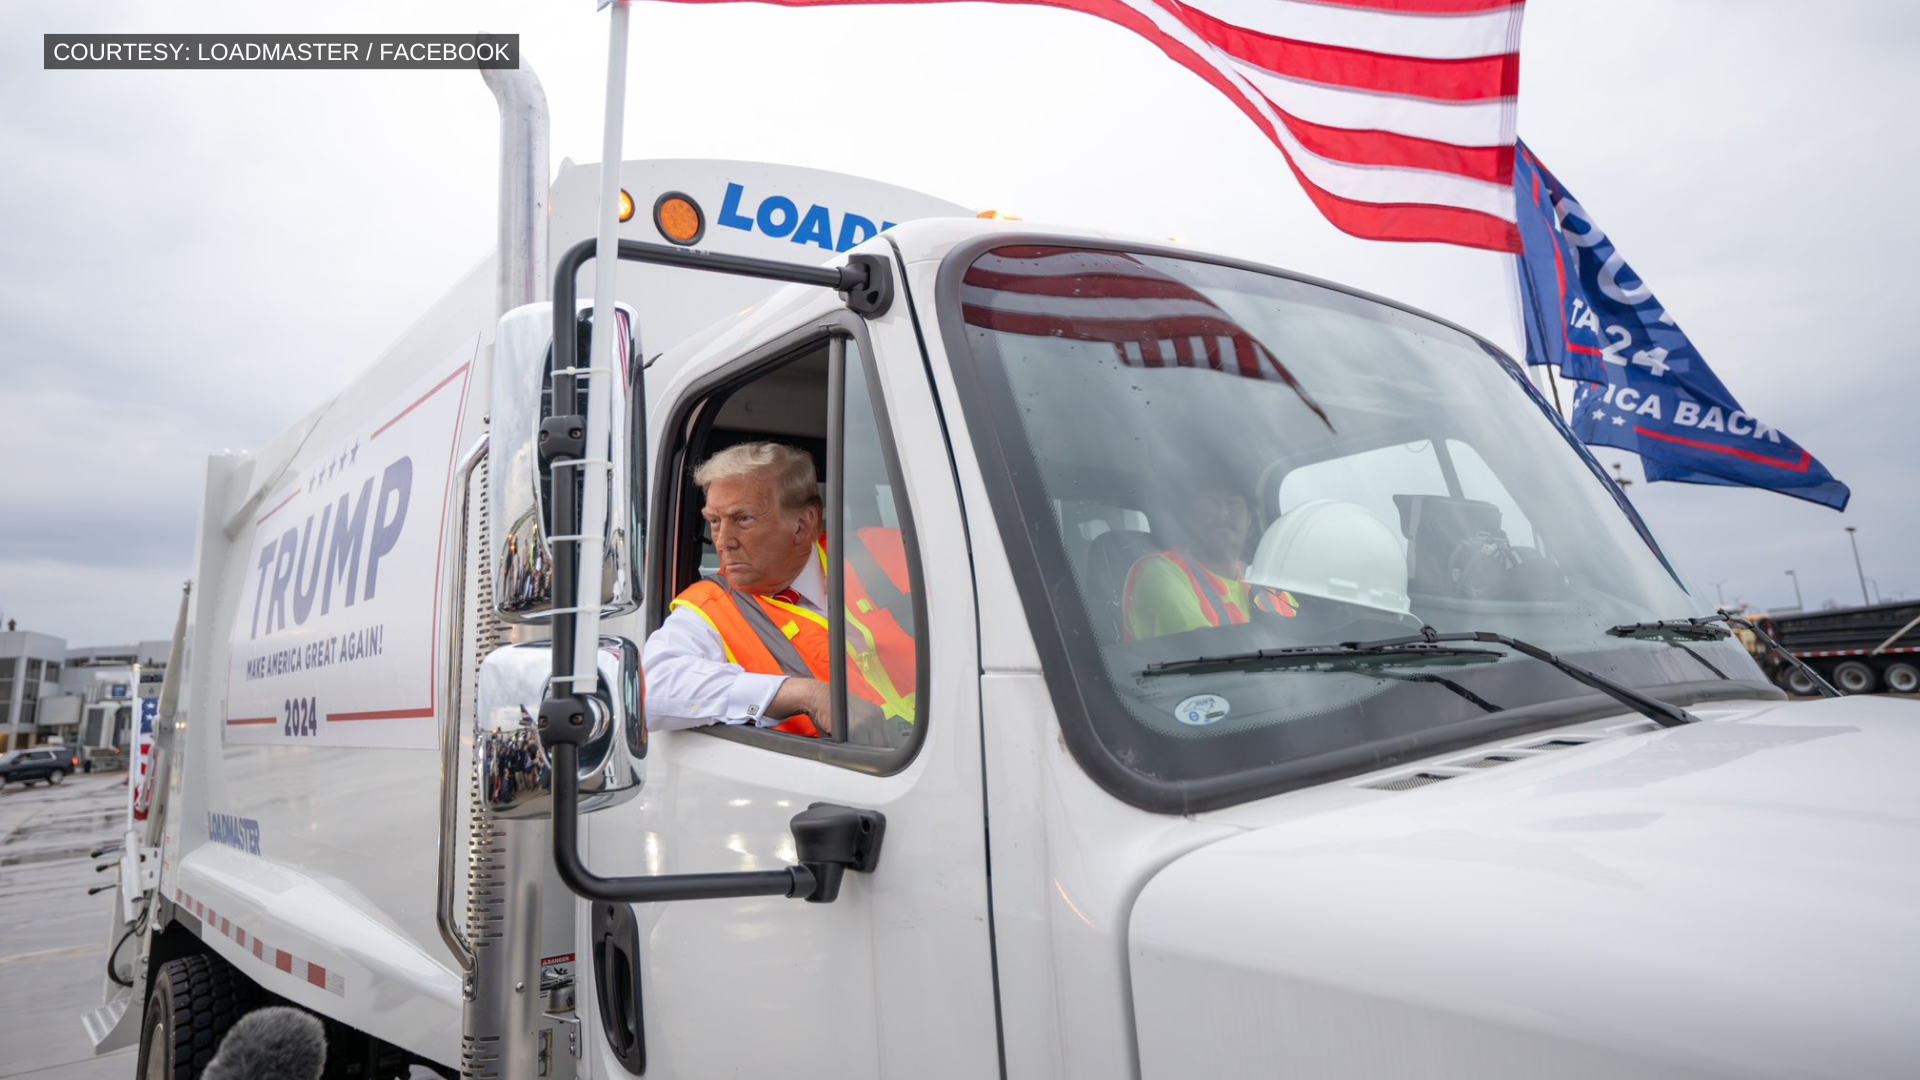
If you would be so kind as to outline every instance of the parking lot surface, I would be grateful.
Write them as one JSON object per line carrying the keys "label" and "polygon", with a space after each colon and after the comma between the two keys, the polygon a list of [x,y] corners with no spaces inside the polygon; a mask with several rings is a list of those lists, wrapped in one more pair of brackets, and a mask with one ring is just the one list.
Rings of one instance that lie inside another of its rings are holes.
{"label": "parking lot surface", "polygon": [[0,789],[0,1077],[30,1077],[34,1080],[127,1080],[136,1072],[133,1048],[95,1059],[79,1018],[100,1003],[113,891],[87,897],[86,889],[106,882],[114,872],[96,873],[89,850],[118,838],[124,822],[125,772],[72,776],[59,786],[9,784]]}

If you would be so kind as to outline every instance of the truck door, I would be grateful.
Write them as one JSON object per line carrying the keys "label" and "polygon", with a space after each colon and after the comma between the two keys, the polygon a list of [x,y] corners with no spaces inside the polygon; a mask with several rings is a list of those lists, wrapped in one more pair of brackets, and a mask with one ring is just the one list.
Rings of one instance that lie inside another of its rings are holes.
{"label": "truck door", "polygon": [[[673,595],[717,568],[699,516],[703,496],[690,480],[693,466],[729,444],[766,440],[795,446],[844,469],[843,498],[827,500],[826,529],[840,529],[861,599],[847,599],[847,636],[868,635],[883,614],[913,638],[918,658],[912,684],[892,686],[888,745],[859,747],[741,724],[654,731],[641,793],[627,804],[584,819],[590,862],[603,873],[664,873],[769,869],[795,861],[789,820],[817,800],[879,810],[886,815],[884,847],[874,874],[849,874],[837,903],[818,905],[776,898],[637,905],[637,1004],[647,1076],[977,1077],[999,1074],[986,872],[975,612],[961,512],[931,391],[904,306],[872,325],[824,306],[818,318],[699,376],[670,381],[652,414],[659,431],[647,617],[657,628]],[[626,1076],[639,1055],[616,1055],[598,1005],[581,1001],[595,1077]],[[590,956],[594,929],[625,915],[603,904],[586,906],[581,956]]]}

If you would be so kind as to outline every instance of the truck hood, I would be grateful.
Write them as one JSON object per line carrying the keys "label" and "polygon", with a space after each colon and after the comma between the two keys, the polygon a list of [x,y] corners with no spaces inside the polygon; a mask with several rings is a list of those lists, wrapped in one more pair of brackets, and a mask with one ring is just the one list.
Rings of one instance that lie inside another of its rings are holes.
{"label": "truck hood", "polygon": [[1654,733],[1608,739],[1271,825],[1196,850],[1170,864],[1146,884],[1131,914],[1129,946],[1142,1076],[1920,1076],[1920,706],[1888,699],[1850,698],[1755,709]]}

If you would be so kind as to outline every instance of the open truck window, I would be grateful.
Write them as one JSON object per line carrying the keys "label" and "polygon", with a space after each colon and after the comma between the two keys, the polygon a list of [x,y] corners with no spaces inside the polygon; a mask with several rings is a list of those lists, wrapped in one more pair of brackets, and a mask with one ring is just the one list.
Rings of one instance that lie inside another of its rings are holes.
{"label": "open truck window", "polygon": [[[891,435],[868,356],[857,335],[844,334],[802,342],[765,359],[751,359],[704,394],[691,396],[678,429],[682,432],[671,480],[678,529],[669,541],[673,576],[659,596],[659,606],[698,579],[718,575],[719,565],[693,472],[700,462],[731,446],[764,440],[796,447],[813,457],[826,507],[826,530],[842,535],[843,557],[837,568],[824,559],[829,587],[843,594],[843,618],[812,617],[827,627],[846,658],[847,682],[853,695],[878,708],[885,717],[885,745],[847,745],[771,729],[714,726],[702,729],[722,737],[745,739],[781,752],[820,757],[871,771],[891,772],[904,765],[926,724],[921,691],[925,683],[921,573]],[[840,491],[833,491],[832,468],[836,454],[842,477]],[[841,350],[840,371],[835,370],[835,341]]]}
{"label": "open truck window", "polygon": [[942,280],[950,310],[945,328],[971,422],[993,432],[998,519],[1020,528],[1007,547],[1027,559],[1022,593],[1069,742],[1093,774],[1131,801],[1157,809],[1208,807],[1377,768],[1391,757],[1437,753],[1504,723],[1540,725],[1554,703],[1578,704],[1590,691],[1543,664],[1507,653],[1448,669],[1276,670],[1255,664],[1202,675],[1154,670],[1175,661],[1449,630],[1490,630],[1537,642],[1637,686],[1764,684],[1735,643],[1702,647],[1729,681],[1680,651],[1606,635],[1613,625],[1707,610],[1678,580],[1627,505],[1526,385],[1517,366],[1462,331],[1372,299],[1268,272],[1159,254],[1067,247],[978,245],[951,256]]}

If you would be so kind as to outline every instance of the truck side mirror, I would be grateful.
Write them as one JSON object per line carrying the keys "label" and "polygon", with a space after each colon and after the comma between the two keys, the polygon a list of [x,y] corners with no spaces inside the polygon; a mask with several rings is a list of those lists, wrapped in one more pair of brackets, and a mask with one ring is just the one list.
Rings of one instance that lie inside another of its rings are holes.
{"label": "truck side mirror", "polygon": [[[542,742],[539,720],[541,702],[547,696],[553,661],[548,643],[522,643],[493,651],[481,664],[476,716],[475,755],[482,801],[490,813],[505,818],[545,817],[552,812],[553,767]],[[589,715],[582,720],[590,727],[579,754],[576,772],[581,812],[617,805],[639,791],[642,760],[646,751],[646,733],[641,710],[639,648],[627,638],[600,638],[598,690],[587,698]]]}
{"label": "truck side mirror", "polygon": [[[553,311],[547,302],[518,306],[500,319],[495,337],[488,458],[488,519],[494,604],[499,617],[511,622],[540,622],[550,619],[554,602],[551,481],[540,451],[541,422],[554,415],[584,414],[587,380],[580,380],[579,402],[555,410],[551,389]],[[630,346],[624,351],[626,367],[612,383],[617,392],[612,396],[606,521],[582,524],[582,532],[600,529],[606,539],[600,603],[603,617],[624,614],[638,608],[642,537],[635,491],[645,481],[636,465],[645,402],[638,400],[637,359]],[[590,301],[581,305],[577,324],[582,357],[593,355],[586,346],[593,316]],[[618,304],[621,340],[631,343],[635,312]],[[590,471],[574,468],[560,471],[579,485]],[[593,447],[585,456],[598,457]]]}

